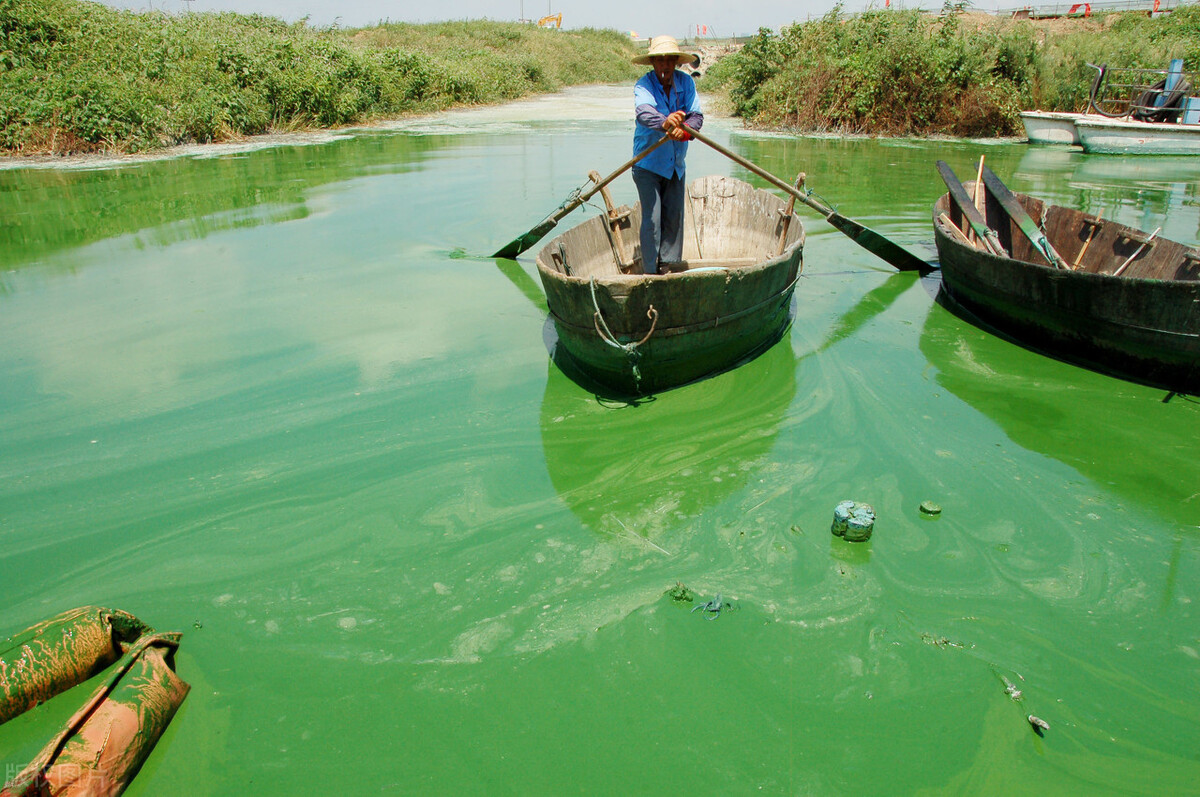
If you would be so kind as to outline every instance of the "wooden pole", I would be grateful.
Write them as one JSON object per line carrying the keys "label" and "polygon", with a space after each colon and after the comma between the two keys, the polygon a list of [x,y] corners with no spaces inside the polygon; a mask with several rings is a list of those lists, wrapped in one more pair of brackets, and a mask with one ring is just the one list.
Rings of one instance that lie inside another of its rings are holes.
{"label": "wooden pole", "polygon": [[1079,252],[1072,263],[1072,270],[1076,270],[1079,266],[1085,253],[1087,250],[1093,238],[1096,234],[1101,226],[1101,215],[1097,214],[1095,221],[1091,223],[1091,229],[1086,239]]}
{"label": "wooden pole", "polygon": [[984,156],[981,155],[978,165],[976,179],[973,188],[972,198],[972,203],[979,212],[982,217],[986,218],[986,214],[984,209],[985,203],[985,195],[982,189],[982,174],[984,163]]}

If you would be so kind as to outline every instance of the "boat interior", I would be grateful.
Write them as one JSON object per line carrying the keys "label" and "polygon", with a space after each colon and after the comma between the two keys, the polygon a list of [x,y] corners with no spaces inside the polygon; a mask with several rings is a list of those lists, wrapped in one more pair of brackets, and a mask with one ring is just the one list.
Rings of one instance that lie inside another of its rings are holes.
{"label": "boat interior", "polygon": [[[683,261],[659,265],[661,273],[668,275],[712,269],[732,269],[747,268],[785,255],[804,243],[804,226],[788,202],[773,194],[732,177],[708,176],[693,181],[688,187],[686,200]],[[539,264],[560,274],[587,279],[592,277],[617,278],[624,276],[644,278],[638,230],[641,218],[640,205],[613,207],[605,189],[606,214],[591,218],[551,241],[538,255]]]}
{"label": "boat interior", "polygon": [[[1157,236],[1157,231],[1147,232],[1079,211],[1049,204],[1033,197],[1017,194],[1019,201],[1069,268],[1076,271],[1144,279],[1200,281],[1200,250]],[[1000,205],[990,195],[986,198],[984,217],[1005,248],[1015,259],[1051,268],[1051,264],[1031,243]],[[978,248],[969,226],[947,195],[943,195],[936,204],[939,213],[945,213],[951,224],[940,223],[944,232],[963,243]],[[974,196],[974,181],[964,184],[968,192]]]}

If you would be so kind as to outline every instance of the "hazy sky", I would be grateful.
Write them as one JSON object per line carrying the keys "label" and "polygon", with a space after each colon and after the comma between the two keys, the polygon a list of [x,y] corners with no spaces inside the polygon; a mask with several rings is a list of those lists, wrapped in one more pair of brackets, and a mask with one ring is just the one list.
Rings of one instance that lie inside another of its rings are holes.
{"label": "hazy sky", "polygon": [[[562,14],[564,28],[591,27],[633,31],[644,37],[666,33],[681,38],[693,33],[697,25],[708,25],[709,35],[725,36],[750,34],[765,26],[776,31],[782,26],[826,13],[836,0],[688,0],[599,0],[435,0],[416,2],[409,0],[219,0],[189,0],[193,11],[233,11],[264,14],[292,21],[308,16],[313,26],[364,27],[382,20],[416,22],[486,18],[496,20],[536,19],[549,14]],[[112,6],[139,9],[151,7],[173,13],[186,9],[188,0],[106,0]],[[881,8],[885,0],[847,0],[844,7],[847,12],[860,12],[872,4]],[[907,8],[921,5],[917,0],[906,0]]]}

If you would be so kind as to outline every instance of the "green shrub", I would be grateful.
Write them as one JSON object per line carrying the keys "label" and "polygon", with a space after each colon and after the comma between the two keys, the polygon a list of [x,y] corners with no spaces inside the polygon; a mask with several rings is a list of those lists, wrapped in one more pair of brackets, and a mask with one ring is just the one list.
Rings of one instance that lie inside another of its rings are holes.
{"label": "green shrub", "polygon": [[79,0],[0,0],[0,149],[10,152],[134,151],[188,141],[207,142],[282,128],[343,125],[466,104],[497,102],[578,83],[632,80],[639,72],[628,62],[634,51],[626,38],[610,31],[555,32],[517,23],[466,21],[428,25],[385,25],[363,30],[321,30],[258,15],[133,13]]}
{"label": "green shrub", "polygon": [[810,130],[915,135],[942,133],[963,136],[993,136],[1019,132],[1021,110],[1037,107],[1046,110],[1084,110],[1095,72],[1087,63],[1163,69],[1170,57],[1182,57],[1190,70],[1200,69],[1200,6],[1182,6],[1171,14],[1152,18],[1138,12],[1079,22],[1075,32],[1056,33],[1031,22],[963,14],[962,4],[949,4],[940,17],[913,11],[871,10],[853,17],[844,16],[840,5],[820,19],[783,28],[777,35],[764,29],[737,53],[719,62],[707,75],[702,87],[726,92],[735,113],[755,124]]}

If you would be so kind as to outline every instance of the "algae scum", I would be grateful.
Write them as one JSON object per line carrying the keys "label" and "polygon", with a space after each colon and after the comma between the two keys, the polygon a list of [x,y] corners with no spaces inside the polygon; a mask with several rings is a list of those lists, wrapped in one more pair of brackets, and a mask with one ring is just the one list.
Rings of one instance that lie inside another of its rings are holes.
{"label": "algae scum", "polygon": [[[530,228],[596,169],[606,172],[630,157],[625,90],[588,90],[563,101],[457,114],[326,141],[74,170],[0,170],[0,601],[5,636],[74,606],[107,605],[184,634],[175,663],[192,690],[129,793],[292,794],[348,788],[357,793],[1022,793],[1188,793],[1197,781],[1200,551],[1199,404],[1041,357],[970,325],[934,302],[938,276],[899,275],[811,214],[793,327],[783,341],[743,368],[630,407],[595,400],[549,361],[531,256],[516,264],[477,257]],[[931,245],[930,206],[943,189],[932,164],[940,157],[966,175],[981,153],[1011,187],[1195,244],[1200,235],[1196,159],[1119,159],[1023,145],[751,137],[714,118],[705,131],[785,179],[804,169],[812,187],[846,214],[915,250]],[[0,760],[8,778],[26,764],[86,695],[90,682],[0,727]],[[877,516],[870,541],[852,544],[829,533],[835,506],[845,499],[871,504]],[[749,175],[693,144],[688,173]],[[618,203],[634,201],[628,179],[613,184]]]}

